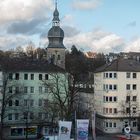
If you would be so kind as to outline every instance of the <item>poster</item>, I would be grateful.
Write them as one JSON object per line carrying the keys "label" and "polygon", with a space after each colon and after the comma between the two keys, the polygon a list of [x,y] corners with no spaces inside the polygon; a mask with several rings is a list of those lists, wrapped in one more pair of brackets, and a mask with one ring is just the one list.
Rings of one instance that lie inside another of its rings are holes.
{"label": "poster", "polygon": [[59,140],[70,140],[71,128],[72,122],[64,121],[59,121]]}
{"label": "poster", "polygon": [[77,121],[77,140],[88,140],[88,132],[89,120],[83,119],[85,120],[80,119],[78,120]]}

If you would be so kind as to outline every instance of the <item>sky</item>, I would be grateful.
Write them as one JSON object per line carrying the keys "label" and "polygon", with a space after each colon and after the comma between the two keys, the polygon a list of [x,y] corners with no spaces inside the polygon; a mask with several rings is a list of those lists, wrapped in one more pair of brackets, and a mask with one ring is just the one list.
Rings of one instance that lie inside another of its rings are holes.
{"label": "sky", "polygon": [[[140,11],[140,0],[57,0],[57,4],[59,12],[61,22],[60,23],[61,28],[63,29],[65,33],[64,44],[68,50],[72,45],[76,45],[77,48],[83,51],[90,51],[103,53],[116,52],[114,53],[123,52],[127,52],[131,51],[140,52],[140,19],[139,15]],[[47,34],[52,25],[53,12],[55,7],[55,0],[0,0],[0,50],[6,50],[13,49],[21,45],[24,49],[31,42],[37,47],[47,48],[48,43]]]}

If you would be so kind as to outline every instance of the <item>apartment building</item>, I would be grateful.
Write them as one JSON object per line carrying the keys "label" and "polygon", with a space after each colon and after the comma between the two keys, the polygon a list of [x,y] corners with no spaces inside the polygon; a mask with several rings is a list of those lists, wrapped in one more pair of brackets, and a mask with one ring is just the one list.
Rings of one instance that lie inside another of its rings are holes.
{"label": "apartment building", "polygon": [[94,89],[95,90],[94,97],[95,107],[97,114],[97,118],[96,127],[101,130],[107,133],[118,133],[123,131],[124,127],[129,126],[131,127],[132,131],[139,131],[140,129],[140,124],[139,120],[140,116],[140,103],[139,105],[140,99],[140,62],[136,60],[132,59],[121,59],[121,58],[113,61],[109,64],[107,64],[97,69],[94,75],[94,80],[95,84]]}
{"label": "apartment building", "polygon": [[[48,101],[53,99],[52,96],[50,88],[48,85],[53,85],[54,88],[56,79],[54,79],[55,75],[57,75],[60,77],[59,81],[59,85],[60,92],[64,93],[65,87],[61,85],[65,83],[60,83],[64,80],[66,85],[67,83],[67,79],[66,74],[63,69],[56,66],[52,64],[48,64],[47,62],[37,61],[39,60],[33,61],[25,61],[15,60],[13,61],[11,60],[6,70],[7,71],[3,70],[3,76],[6,76],[6,83],[7,83],[4,88],[6,89],[5,94],[6,98],[5,100],[6,104],[4,122],[4,127],[5,137],[8,138],[17,138],[17,139],[26,137],[26,131],[28,131],[28,138],[30,138],[37,137],[37,133],[45,134],[49,133],[50,125],[52,125],[51,119],[52,119],[51,112],[49,112],[47,104],[46,104]],[[62,95],[62,99],[63,97],[65,95]]]}

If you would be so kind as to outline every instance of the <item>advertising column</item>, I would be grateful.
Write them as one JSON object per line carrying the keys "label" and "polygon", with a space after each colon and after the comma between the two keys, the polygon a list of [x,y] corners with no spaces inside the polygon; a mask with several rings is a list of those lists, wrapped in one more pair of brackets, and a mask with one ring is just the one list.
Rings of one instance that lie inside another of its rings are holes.
{"label": "advertising column", "polygon": [[88,140],[88,132],[89,120],[85,119],[84,120],[80,119],[78,120],[77,121],[77,140]]}
{"label": "advertising column", "polygon": [[72,122],[64,121],[59,121],[59,140],[70,140],[71,128],[71,126]]}

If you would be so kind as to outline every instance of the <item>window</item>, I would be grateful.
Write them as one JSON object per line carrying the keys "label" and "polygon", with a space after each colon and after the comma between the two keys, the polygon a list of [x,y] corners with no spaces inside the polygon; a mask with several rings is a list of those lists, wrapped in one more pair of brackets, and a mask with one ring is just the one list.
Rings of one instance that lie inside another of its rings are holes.
{"label": "window", "polygon": [[24,80],[28,80],[28,74],[24,74]]}
{"label": "window", "polygon": [[39,89],[39,93],[42,93],[42,87],[40,85]]}
{"label": "window", "polygon": [[12,100],[9,100],[9,106],[12,106]]}
{"label": "window", "polygon": [[45,74],[45,80],[48,80],[48,74]]}
{"label": "window", "polygon": [[126,86],[126,90],[130,90],[130,84],[127,84]]}
{"label": "window", "polygon": [[32,112],[30,112],[30,119],[34,119],[34,113]]}
{"label": "window", "polygon": [[126,108],[126,113],[130,113],[130,108],[128,108],[130,107]]}
{"label": "window", "polygon": [[103,89],[105,92],[106,88],[106,85],[104,83],[103,85]]}
{"label": "window", "polygon": [[43,105],[43,100],[41,99],[39,99],[38,105],[41,106]]}
{"label": "window", "polygon": [[117,102],[117,97],[114,97],[114,102]]}
{"label": "window", "polygon": [[135,112],[136,114],[136,107],[134,107],[132,109],[134,114]]}
{"label": "window", "polygon": [[19,106],[19,100],[15,100],[15,106]]}
{"label": "window", "polygon": [[106,78],[108,78],[108,73],[106,73]]}
{"label": "window", "polygon": [[28,104],[28,100],[26,99],[24,99],[24,106],[27,106]]}
{"label": "window", "polygon": [[12,120],[12,114],[10,114],[12,113],[8,114],[8,120]]}
{"label": "window", "polygon": [[18,80],[19,80],[19,73],[16,73],[15,75],[15,79]]}
{"label": "window", "polygon": [[49,118],[49,114],[47,113],[43,114],[46,116],[44,116],[46,120],[47,119]]}
{"label": "window", "polygon": [[24,93],[28,93],[28,87],[24,87]]}
{"label": "window", "polygon": [[133,84],[132,86],[133,90],[136,90],[137,88],[136,84]]}
{"label": "window", "polygon": [[109,126],[110,127],[112,127],[112,123],[110,121]]}
{"label": "window", "polygon": [[133,101],[137,101],[137,96],[133,96],[133,100],[132,98]]}
{"label": "window", "polygon": [[15,120],[18,120],[19,118],[19,114],[17,113],[15,113]]}
{"label": "window", "polygon": [[109,89],[107,83],[105,86],[105,90],[108,90]]}
{"label": "window", "polygon": [[42,80],[42,74],[39,74],[39,80]]}
{"label": "window", "polygon": [[112,73],[109,73],[109,78],[112,78]]}
{"label": "window", "polygon": [[112,108],[109,108],[109,113],[112,114]]}
{"label": "window", "polygon": [[15,90],[16,93],[19,93],[19,87],[16,87]]}
{"label": "window", "polygon": [[108,102],[108,97],[106,97],[106,102]]}
{"label": "window", "polygon": [[30,106],[33,106],[34,104],[34,100],[30,100]]}
{"label": "window", "polygon": [[109,85],[109,90],[112,90],[112,85]]}
{"label": "window", "polygon": [[8,89],[10,94],[11,92],[12,94],[12,87],[10,87]]}
{"label": "window", "polygon": [[106,127],[108,127],[108,122],[106,122]]}
{"label": "window", "polygon": [[130,102],[130,96],[126,96],[126,102]]}
{"label": "window", "polygon": [[114,78],[117,78],[117,73],[114,73]]}
{"label": "window", "polygon": [[59,54],[57,59],[60,60],[60,56]]}
{"label": "window", "polygon": [[39,112],[38,115],[39,118],[42,119],[43,119],[43,113]]}
{"label": "window", "polygon": [[117,112],[117,108],[114,108],[114,114],[118,113]]}
{"label": "window", "polygon": [[114,90],[117,90],[117,85],[114,85]]}
{"label": "window", "polygon": [[133,127],[137,127],[137,122],[133,122]]}
{"label": "window", "polygon": [[116,127],[116,123],[113,123],[113,127]]}
{"label": "window", "polygon": [[27,119],[28,117],[28,112],[24,112],[23,115],[23,119]]}
{"label": "window", "polygon": [[133,78],[137,78],[137,77],[136,73],[133,73]]}
{"label": "window", "polygon": [[109,97],[109,101],[112,102],[112,97]]}
{"label": "window", "polygon": [[128,72],[126,74],[126,78],[130,78],[131,74],[132,73]]}
{"label": "window", "polygon": [[22,136],[23,130],[22,128],[11,128],[11,136]]}
{"label": "window", "polygon": [[45,87],[45,93],[48,93],[48,89],[49,88]]}
{"label": "window", "polygon": [[34,74],[32,74],[30,76],[32,81],[33,79],[34,81]]}
{"label": "window", "polygon": [[9,73],[9,80],[12,80],[13,78],[13,74],[11,73]]}
{"label": "window", "polygon": [[30,87],[30,92],[33,93],[34,93],[34,87]]}
{"label": "window", "polygon": [[104,84],[103,87],[104,91],[111,90],[117,90],[117,85],[116,84],[112,85],[112,84],[107,85],[109,84]]}

